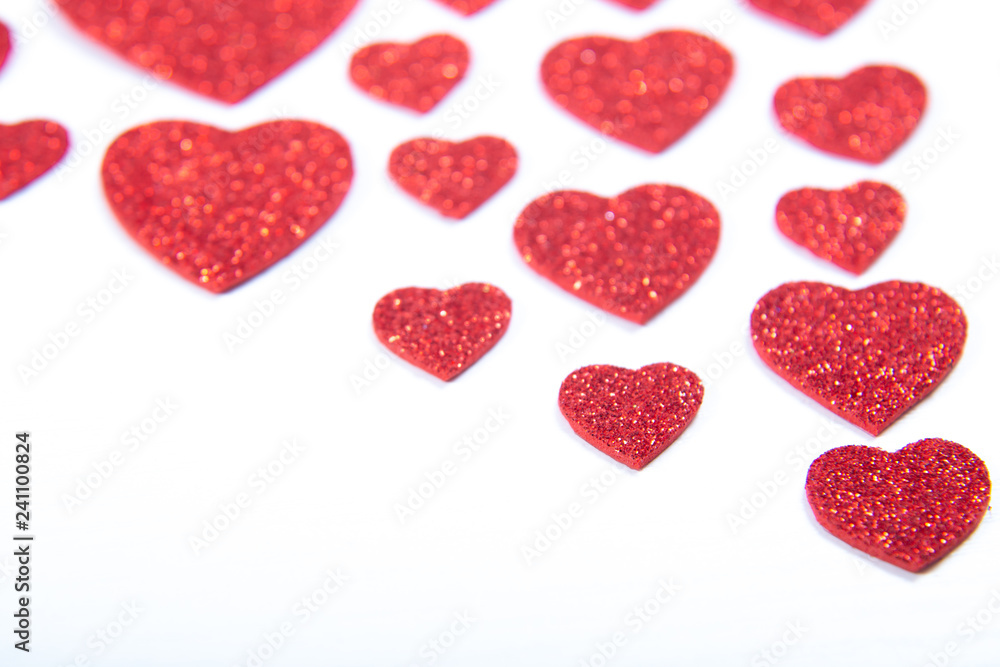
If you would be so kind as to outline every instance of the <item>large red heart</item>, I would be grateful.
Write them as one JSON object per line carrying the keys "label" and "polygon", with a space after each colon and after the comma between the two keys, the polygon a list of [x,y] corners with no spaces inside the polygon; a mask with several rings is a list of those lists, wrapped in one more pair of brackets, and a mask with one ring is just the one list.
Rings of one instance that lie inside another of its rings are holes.
{"label": "large red heart", "polygon": [[380,341],[396,355],[443,380],[448,381],[459,375],[478,360],[496,344],[505,333],[511,316],[511,300],[503,291],[492,285],[481,283],[468,283],[445,291],[413,287],[394,290],[380,299],[373,312],[373,327]]}
{"label": "large red heart", "polygon": [[333,215],[349,189],[353,174],[352,160],[348,143],[334,130],[312,122],[284,120],[268,123],[233,133],[193,122],[165,121],[137,127],[119,136],[108,149],[103,166],[103,180],[107,198],[126,231],[159,261],[183,277],[212,292],[222,293],[253,277],[293,251]]}
{"label": "large red heart", "polygon": [[9,31],[6,25],[0,22],[0,68],[2,68],[5,63],[10,51],[10,38]]}
{"label": "large red heart", "polygon": [[392,153],[389,163],[389,175],[407,192],[423,203],[435,208],[444,216],[459,219],[466,217],[491,197],[511,179],[516,171],[518,162],[516,149],[501,138],[483,136],[458,143],[426,138],[417,139],[400,145]]}
{"label": "large red heart", "polygon": [[811,398],[873,435],[877,435],[939,385],[960,357],[966,337],[967,322],[961,307],[943,291],[918,283],[891,281],[854,291],[816,282],[787,283],[773,290],[757,302],[752,315],[750,328],[755,348],[763,361],[784,379]]}
{"label": "large red heart", "polygon": [[920,80],[910,72],[891,66],[870,66],[854,71],[842,79],[824,78],[799,78],[783,84],[774,95],[774,109],[783,128],[823,151],[875,164],[883,162],[910,136],[923,115],[927,98],[926,89]]}
{"label": "large red heart", "polygon": [[0,125],[0,200],[4,199],[41,176],[59,162],[66,153],[68,146],[67,131],[60,125],[52,121],[34,120],[11,126]]}
{"label": "large red heart", "polygon": [[685,31],[657,32],[634,43],[601,36],[582,37],[560,43],[546,55],[540,69],[545,88],[557,103],[572,114],[603,133],[653,153],[661,152],[684,135],[705,116],[721,97],[733,73],[733,58],[726,49],[708,37]]}
{"label": "large red heart", "polygon": [[523,258],[531,268],[569,292],[611,313],[641,324],[645,323],[687,290],[707,267],[719,243],[720,219],[715,207],[703,197],[682,188],[668,185],[643,185],[607,200],[585,192],[565,191],[548,194],[531,203],[520,215],[515,225],[514,240]]}
{"label": "large red heart", "polygon": [[427,37],[412,44],[394,43],[376,43],[360,49],[353,57],[350,68],[351,79],[361,89],[376,99],[409,108],[420,113],[427,113],[460,82],[466,73],[469,62],[469,51],[464,42],[449,35],[441,34]]}
{"label": "large red heart", "polygon": [[891,186],[876,182],[864,181],[840,190],[831,191],[814,188],[801,189],[785,194],[778,203],[776,211],[777,224],[782,233],[796,243],[810,250],[813,254],[853,273],[860,275],[877,259],[901,229],[906,213],[906,205],[903,196]]}
{"label": "large red heart", "polygon": [[787,22],[820,35],[828,35],[839,28],[848,21],[870,1],[868,0],[749,0],[750,4]]}
{"label": "large red heart", "polygon": [[807,498],[818,522],[836,537],[872,556],[912,572],[919,572],[946,556],[975,530],[989,507],[991,484],[987,467],[974,453],[959,444],[939,439],[924,439],[891,453],[872,447],[850,446],[833,449],[818,457],[811,465],[806,480]]}
{"label": "large red heart", "polygon": [[560,387],[559,400],[560,410],[577,434],[599,450],[631,468],[639,470],[646,466],[679,437],[694,418],[702,402],[704,390],[701,381],[695,373],[674,364],[660,363],[645,366],[636,371],[608,365],[595,365],[581,368],[567,376]]}
{"label": "large red heart", "polygon": [[466,16],[471,15],[481,10],[494,3],[497,0],[438,0],[436,1]]}
{"label": "large red heart", "polygon": [[103,43],[133,63],[150,70],[160,79],[168,79],[201,94],[229,103],[239,102],[315,49],[339,26],[356,4],[355,0],[55,0],[64,12],[92,38]]}

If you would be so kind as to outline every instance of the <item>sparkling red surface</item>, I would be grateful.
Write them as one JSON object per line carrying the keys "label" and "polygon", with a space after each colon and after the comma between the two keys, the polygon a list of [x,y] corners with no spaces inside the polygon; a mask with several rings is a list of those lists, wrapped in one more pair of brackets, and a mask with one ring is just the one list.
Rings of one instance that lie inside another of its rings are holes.
{"label": "sparkling red surface", "polygon": [[601,132],[653,153],[661,152],[679,139],[704,118],[721,97],[727,87],[733,72],[733,58],[725,48],[706,36],[684,31],[665,31],[631,42],[600,36],[576,38],[558,44],[545,57],[541,67],[541,76],[546,90],[559,106]]}
{"label": "sparkling red surface", "polygon": [[891,453],[873,447],[855,446],[841,447],[824,453],[811,464],[806,481],[807,498],[818,522],[836,537],[872,556],[912,572],[919,572],[946,556],[976,529],[989,506],[991,484],[986,464],[972,452],[959,444],[939,439],[924,439]]}
{"label": "sparkling red surface", "polygon": [[966,337],[967,322],[961,307],[943,291],[922,284],[890,281],[853,291],[817,282],[787,283],[769,292],[754,306],[750,328],[755,348],[763,361],[784,379],[811,398],[873,435],[877,435],[933,390],[943,380],[961,356]]}
{"label": "sparkling red surface", "polygon": [[777,224],[782,233],[796,243],[808,249],[815,255],[857,275],[862,274],[882,253],[901,229],[906,215],[906,205],[903,196],[892,187],[878,182],[864,181],[841,190],[801,189],[785,194],[778,203],[776,211]]}
{"label": "sparkling red surface", "polygon": [[275,121],[234,133],[191,122],[167,121],[136,127],[116,139],[107,151],[102,169],[106,196],[125,230],[164,265],[211,292],[224,292],[255,276],[294,250],[334,214],[349,188],[353,174],[351,152],[345,140],[332,129],[306,121]]}
{"label": "sparkling red surface", "polygon": [[870,1],[868,0],[749,0],[750,4],[791,24],[820,35],[828,35],[839,28],[848,21]]}
{"label": "sparkling red surface", "polygon": [[31,183],[61,161],[68,149],[67,131],[60,125],[54,122],[42,120],[34,120],[10,126],[0,124],[0,201]]}
{"label": "sparkling red surface", "polygon": [[380,299],[373,312],[373,327],[380,341],[399,357],[445,381],[455,378],[489,351],[505,333],[511,316],[511,300],[503,291],[492,285],[481,283],[469,283],[444,291],[434,289],[411,287],[394,290]]}
{"label": "sparkling red surface", "polygon": [[514,240],[521,255],[531,268],[569,292],[611,313],[638,323],[645,323],[682,294],[696,281],[712,259],[719,241],[720,219],[715,207],[703,197],[682,188],[668,185],[643,185],[609,199],[582,192],[568,191],[551,193],[536,200],[521,213],[515,225]]}
{"label": "sparkling red surface", "polygon": [[636,470],[642,469],[677,439],[693,419],[702,403],[704,390],[701,381],[693,372],[672,364],[660,363],[645,366],[636,371],[607,365],[594,365],[578,369],[565,378],[560,388],[559,403],[560,410],[577,434],[598,449],[618,461]]}
{"label": "sparkling red surface", "polygon": [[774,96],[774,109],[783,128],[821,150],[834,154],[876,164],[885,160],[910,136],[922,117],[927,101],[927,93],[923,84],[913,73],[891,66],[870,66],[856,70],[842,79],[826,78],[798,78],[783,84]]}
{"label": "sparkling red surface", "polygon": [[401,144],[390,154],[389,175],[406,191],[422,203],[437,209],[443,215],[450,218],[461,219],[473,212],[508,182],[516,172],[518,162],[517,151],[506,141],[497,137],[481,136],[459,143],[427,138],[421,138]]}
{"label": "sparkling red surface", "polygon": [[469,51],[464,42],[450,35],[440,34],[427,37],[412,44],[394,43],[377,43],[362,48],[353,56],[350,68],[351,79],[359,88],[378,100],[409,108],[419,113],[426,113],[436,106],[465,75],[469,64]]}
{"label": "sparkling red surface", "polygon": [[55,0],[66,15],[92,38],[104,44],[135,64],[152,71],[158,78],[169,80],[202,94],[229,103],[239,102],[315,49],[339,26],[356,4],[358,0]]}
{"label": "sparkling red surface", "polygon": [[466,16],[471,15],[493,4],[496,0],[435,0],[438,2]]}

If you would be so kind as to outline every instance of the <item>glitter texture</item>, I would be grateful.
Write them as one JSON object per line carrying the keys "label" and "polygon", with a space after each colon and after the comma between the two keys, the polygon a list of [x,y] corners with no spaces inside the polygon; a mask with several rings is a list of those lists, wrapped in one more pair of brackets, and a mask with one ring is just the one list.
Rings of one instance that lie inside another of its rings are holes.
{"label": "glitter texture", "polygon": [[876,260],[895,237],[902,227],[906,212],[905,200],[899,192],[890,186],[876,182],[864,181],[841,190],[832,191],[810,188],[789,192],[780,199],[776,211],[776,222],[781,232],[794,242],[808,249],[815,255],[859,276]]}
{"label": "glitter texture", "polygon": [[611,0],[611,1],[629,8],[638,10],[642,10],[646,9],[656,2],[658,0]]}
{"label": "glitter texture", "polygon": [[869,0],[749,0],[750,4],[789,23],[822,36],[832,33],[848,21],[867,4]]}
{"label": "glitter texture", "polygon": [[356,4],[356,0],[55,0],[68,17],[92,38],[104,44],[134,64],[152,71],[156,77],[174,82],[201,94],[229,103],[239,102],[315,49],[338,27]]}
{"label": "glitter texture", "polygon": [[855,291],[815,282],[788,283],[771,291],[755,304],[750,327],[754,345],[763,361],[796,388],[872,435],[877,435],[928,394],[943,380],[960,357],[966,337],[967,321],[959,305],[944,292],[922,284],[891,281]]}
{"label": "glitter texture", "polygon": [[34,120],[11,126],[0,125],[0,201],[26,186],[45,173],[62,160],[68,149],[68,140],[67,131],[54,121]]}
{"label": "glitter texture", "polygon": [[706,115],[722,96],[733,74],[733,58],[726,49],[708,37],[685,31],[668,31],[653,34],[634,43],[601,36],[582,37],[560,43],[546,55],[541,67],[541,74],[545,88],[558,105],[601,132],[653,153],[661,152],[683,136]]}
{"label": "glitter texture", "polygon": [[720,220],[715,207],[703,197],[682,188],[668,185],[644,185],[607,200],[584,192],[567,191],[551,193],[536,200],[521,213],[514,227],[514,239],[520,253],[529,266],[567,291],[608,312],[641,324],[645,323],[682,294],[696,281],[712,259],[719,242]]}
{"label": "glitter texture", "polygon": [[457,219],[465,218],[491,197],[511,179],[516,171],[518,162],[516,150],[506,141],[497,137],[483,136],[459,143],[427,138],[416,139],[398,146],[392,153],[389,163],[389,174],[403,189],[422,203],[437,209],[444,216]]}
{"label": "glitter texture", "polygon": [[471,15],[493,4],[497,0],[435,0],[446,6],[463,15]]}
{"label": "glitter texture", "polygon": [[946,556],[976,529],[989,506],[991,484],[987,467],[974,453],[959,444],[939,439],[923,439],[892,454],[873,447],[853,446],[842,447],[826,452],[812,463],[806,481],[807,498],[818,522],[836,537],[872,556],[912,572],[919,572]]}
{"label": "glitter texture", "polygon": [[439,103],[464,76],[469,65],[469,50],[463,41],[449,35],[440,34],[427,37],[412,44],[394,43],[377,43],[363,48],[354,55],[350,68],[351,79],[357,86],[375,99],[411,109],[419,113],[426,113]]}
{"label": "glitter texture", "polygon": [[349,147],[343,138],[332,129],[310,122],[285,120],[264,124],[234,133],[191,122],[175,121],[158,122],[132,129],[115,140],[104,157],[103,176],[105,191],[113,210],[128,233],[163,264],[201,287],[217,293],[226,291],[255,276],[294,250],[333,215],[350,187],[353,171]]}
{"label": "glitter texture", "polygon": [[481,283],[468,283],[445,291],[412,287],[395,290],[381,298],[375,307],[373,315],[374,330],[380,341],[392,352],[413,365],[445,381],[455,378],[487,353],[505,333],[511,316],[511,300],[503,291],[492,285]]}
{"label": "glitter texture", "polygon": [[702,402],[704,391],[701,381],[693,372],[673,364],[662,363],[645,366],[637,371],[608,365],[585,366],[567,376],[560,387],[559,400],[560,410],[577,434],[599,450],[631,468],[639,470],[646,466],[679,437],[694,418]]}
{"label": "glitter texture", "polygon": [[0,68],[3,67],[10,52],[10,38],[9,31],[6,25],[0,22]]}
{"label": "glitter texture", "polygon": [[783,128],[821,150],[837,155],[875,164],[883,162],[910,136],[923,115],[927,98],[926,89],[920,80],[910,72],[890,66],[870,66],[854,71],[843,79],[821,78],[799,78],[783,84],[774,95],[774,109]]}

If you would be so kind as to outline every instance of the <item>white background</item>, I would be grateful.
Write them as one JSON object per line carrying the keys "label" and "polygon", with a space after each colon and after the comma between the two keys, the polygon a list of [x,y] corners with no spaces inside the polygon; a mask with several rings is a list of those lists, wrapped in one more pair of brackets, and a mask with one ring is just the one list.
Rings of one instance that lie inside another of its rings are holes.
{"label": "white background", "polygon": [[[455,614],[469,612],[475,621],[435,665],[578,665],[618,631],[628,639],[607,665],[769,665],[761,656],[796,622],[806,629],[780,661],[790,665],[922,665],[953,641],[956,665],[993,665],[1000,650],[999,596],[1000,525],[990,516],[964,545],[929,573],[913,575],[869,559],[826,534],[813,520],[802,490],[807,462],[794,451],[869,443],[892,450],[926,436],[962,442],[1000,471],[1000,448],[995,427],[999,280],[975,281],[1000,244],[995,212],[998,3],[907,0],[913,16],[887,38],[878,27],[903,0],[877,0],[833,37],[816,39],[729,0],[665,0],[641,14],[602,0],[579,0],[566,20],[552,27],[546,17],[556,0],[505,0],[469,19],[428,0],[408,0],[377,39],[409,41],[443,30],[464,38],[474,53],[469,75],[435,111],[422,117],[369,100],[350,84],[346,70],[352,37],[387,1],[363,1],[340,30],[313,55],[236,108],[164,84],[144,95],[143,73],[91,43],[56,15],[18,46],[0,76],[0,123],[49,116],[70,128],[76,167],[47,177],[0,205],[0,310],[3,314],[0,431],[9,443],[0,455],[0,514],[13,532],[13,433],[27,428],[34,442],[33,652],[23,656],[5,629],[0,664],[246,666],[249,653],[288,621],[295,632],[263,665],[430,665],[426,642],[447,632]],[[113,137],[94,134],[105,118],[120,132],[151,120],[182,118],[238,129],[277,117],[302,117],[335,127],[352,143],[357,178],[340,211],[315,237],[271,270],[230,294],[213,296],[160,267],[124,234],[105,203],[99,179],[101,156]],[[920,280],[958,295],[968,285],[969,338],[963,358],[941,388],[876,439],[837,419],[770,373],[751,350],[745,329],[755,300],[782,282],[805,279],[858,287],[889,279]],[[593,311],[526,268],[510,240],[516,214],[566,170],[574,187],[608,196],[650,181],[682,185],[712,198],[722,215],[722,245],[707,272],[685,296],[644,327],[609,318],[571,355],[560,354]],[[654,157],[616,142],[591,161],[580,150],[601,143],[596,133],[557,109],[542,92],[537,69],[545,52],[562,39],[597,32],[634,39],[664,28],[705,29],[727,9],[733,19],[718,38],[737,58],[733,84],[712,114],[670,150]],[[687,366],[707,381],[706,403],[685,435],[643,471],[613,474],[610,460],[575,436],[556,409],[558,384],[574,368],[597,362],[635,367],[664,360]],[[827,156],[783,134],[771,114],[771,96],[781,82],[799,75],[840,75],[870,63],[900,64],[921,76],[931,92],[928,111],[918,130],[892,159],[875,167]],[[494,282],[513,298],[513,319],[506,337],[468,372],[447,385],[397,359],[358,391],[351,380],[387,357],[370,329],[371,308],[382,294],[402,286],[445,287],[468,281]],[[864,277],[854,278],[786,241],[776,230],[772,211],[781,193],[807,185],[837,188],[868,177],[898,184],[911,208],[901,235]],[[453,223],[418,205],[386,179],[385,164],[394,145],[439,130],[452,139],[498,133],[520,149],[520,170],[510,185],[470,218]],[[287,298],[245,344],[230,352],[222,338],[276,288]],[[37,377],[25,383],[16,370],[70,321],[83,328]],[[459,470],[403,525],[394,506],[449,460]],[[242,491],[253,504],[197,556],[188,541]],[[781,147],[734,195],[721,197],[717,185],[770,138]],[[293,437],[306,450],[259,496],[248,479]],[[574,502],[584,513],[530,565],[521,550]],[[167,397],[180,408],[133,452],[119,440]],[[351,580],[304,622],[292,609],[338,568]],[[123,269],[135,278],[92,322],[77,310]],[[125,461],[72,511],[65,498],[117,449]],[[492,408],[510,417],[468,462],[453,447],[484,425]],[[734,534],[726,519],[779,472],[788,478]],[[657,593],[662,578],[681,588],[638,632],[625,616]],[[297,291],[284,278],[326,239],[340,246]],[[35,0],[4,0],[0,18],[17,33],[46,7]],[[474,98],[478,79],[493,76],[501,85],[468,119],[452,123],[449,107]],[[143,611],[110,645],[97,638],[131,601]],[[2,547],[1,615],[13,613],[10,549]],[[959,135],[943,154],[932,148],[941,130]],[[122,118],[120,96],[146,98]],[[615,480],[599,494],[588,484],[602,474]],[[925,170],[912,161],[926,152],[937,160]],[[983,609],[980,632],[962,623]]]}

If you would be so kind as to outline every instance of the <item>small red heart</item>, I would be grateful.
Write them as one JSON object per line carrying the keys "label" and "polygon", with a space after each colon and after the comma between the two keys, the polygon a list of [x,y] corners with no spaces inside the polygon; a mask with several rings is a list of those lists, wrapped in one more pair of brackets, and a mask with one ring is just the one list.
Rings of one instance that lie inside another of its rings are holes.
{"label": "small red heart", "polygon": [[750,4],[761,10],[799,27],[824,36],[832,33],[848,21],[870,1],[868,0],[749,0]]}
{"label": "small red heart", "polygon": [[909,137],[921,119],[926,105],[927,93],[921,81],[910,72],[891,66],[870,66],[856,70],[842,79],[824,78],[803,78],[791,80],[780,87],[774,96],[774,109],[783,128],[821,150],[834,154],[876,164],[883,162]]}
{"label": "small red heart", "polygon": [[612,1],[630,8],[643,11],[659,0],[612,0]]}
{"label": "small red heart", "polygon": [[436,106],[465,75],[469,62],[469,50],[461,40],[445,34],[428,36],[412,44],[396,43],[376,43],[360,49],[353,57],[350,69],[351,78],[356,85],[371,96],[382,101],[409,108],[420,113],[426,113]]}
{"label": "small red heart", "polygon": [[491,197],[512,178],[517,169],[518,157],[515,148],[504,140],[496,137],[482,136],[458,143],[427,138],[417,139],[400,145],[392,153],[389,163],[389,175],[407,192],[423,203],[436,209],[446,217],[460,219],[470,214]]}
{"label": "small red heart", "polygon": [[961,307],[943,291],[918,283],[888,281],[855,291],[816,282],[787,283],[773,290],[757,302],[752,315],[750,328],[755,348],[763,361],[781,377],[811,398],[871,434],[876,436],[941,383],[960,357],[966,337],[967,322]]}
{"label": "small red heart", "polygon": [[45,173],[62,160],[68,149],[68,132],[60,125],[52,121],[34,120],[11,126],[0,125],[0,201],[26,186]]}
{"label": "small red heart", "polygon": [[554,100],[572,114],[601,132],[653,153],[661,152],[679,139],[704,118],[721,97],[727,87],[733,72],[732,55],[717,42],[705,36],[685,31],[657,32],[634,43],[601,36],[584,37],[562,42],[547,53],[541,67],[541,74],[546,90]]}
{"label": "small red heart", "polygon": [[413,287],[394,290],[380,299],[373,311],[373,325],[377,337],[392,352],[406,361],[447,382],[459,375],[489,351],[506,332],[511,315],[511,300],[503,291],[492,285],[481,283],[468,283],[445,291]]}
{"label": "small red heart", "polygon": [[901,229],[906,213],[906,205],[903,196],[891,186],[876,182],[864,181],[840,190],[827,190],[807,188],[790,192],[784,195],[777,205],[776,220],[780,231],[794,242],[808,249],[815,255],[859,276],[877,259]]}
{"label": "small red heart", "polygon": [[872,556],[912,572],[919,572],[946,556],[975,530],[989,507],[991,484],[987,466],[973,452],[958,444],[940,439],[924,439],[906,446],[893,454],[874,447],[850,446],[833,449],[818,457],[811,465],[806,480],[807,498],[818,522],[837,538]]}
{"label": "small red heart", "polygon": [[534,201],[520,215],[514,227],[514,240],[525,262],[537,272],[565,290],[606,311],[637,323],[644,324],[687,290],[707,267],[718,245],[720,230],[719,214],[711,203],[693,192],[671,185],[643,185],[608,199],[583,192],[565,191],[548,194]]}
{"label": "small red heart", "polygon": [[9,31],[6,25],[0,22],[0,68],[3,67],[10,52],[10,38]]}
{"label": "small red heart", "polygon": [[193,122],[165,121],[137,127],[119,136],[108,149],[103,165],[103,180],[107,198],[125,230],[160,262],[188,280],[212,292],[222,293],[252,278],[293,251],[328,220],[339,207],[351,184],[353,169],[349,146],[338,132],[312,122],[283,120],[268,123],[233,133]]}
{"label": "small red heart", "polygon": [[158,78],[170,80],[198,93],[229,103],[239,102],[317,48],[342,23],[358,0],[235,0],[199,1],[181,0],[55,0],[74,23],[92,38],[104,44],[134,64],[152,71]]}
{"label": "small red heart", "polygon": [[476,13],[494,3],[497,0],[436,0],[441,4],[445,5],[461,14],[468,16]]}
{"label": "small red heart", "polygon": [[628,467],[639,470],[646,466],[679,437],[694,418],[701,405],[704,391],[702,383],[695,373],[674,364],[660,363],[645,366],[636,371],[608,365],[595,365],[581,368],[567,376],[560,387],[559,400],[560,410],[577,434],[596,448]]}

